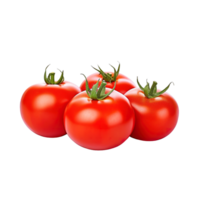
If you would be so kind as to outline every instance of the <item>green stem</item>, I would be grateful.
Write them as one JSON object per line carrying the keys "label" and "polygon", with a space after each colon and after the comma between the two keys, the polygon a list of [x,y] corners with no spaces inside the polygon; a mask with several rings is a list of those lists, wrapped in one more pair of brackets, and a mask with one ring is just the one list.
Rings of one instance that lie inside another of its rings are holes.
{"label": "green stem", "polygon": [[114,82],[115,82],[119,73],[120,69],[120,62],[117,71],[111,64],[110,66],[114,69],[114,73],[113,77],[111,73],[106,73],[98,66],[99,69],[96,69],[96,68],[92,66],[92,68],[96,70],[97,71],[102,75],[104,81],[105,80],[107,82],[111,82],[109,83]]}
{"label": "green stem", "polygon": [[101,98],[101,95],[102,97],[105,93],[106,82],[102,81],[102,84],[101,84],[97,93],[97,97],[100,98]]}
{"label": "green stem", "polygon": [[111,74],[103,72],[105,71],[99,63],[95,63],[96,69],[103,77],[103,81],[104,80],[107,82],[111,82],[111,78],[112,78]]}
{"label": "green stem", "polygon": [[49,74],[47,78],[47,74],[46,71],[49,66],[49,65],[45,68],[44,79],[45,83],[48,84],[57,84],[57,85],[62,83],[64,80],[64,71],[61,71],[61,75],[58,81],[55,81],[55,73],[54,72],[50,73]]}
{"label": "green stem", "polygon": [[[109,96],[114,90],[116,86],[116,81],[113,88],[111,91],[99,98],[98,99],[98,100],[102,100]],[[105,90],[104,89],[104,91],[105,91]]]}
{"label": "green stem", "polygon": [[154,98],[159,96],[168,90],[171,83],[173,83],[172,81],[166,88],[159,92],[157,92],[157,82],[155,81],[153,81],[153,83],[150,89],[148,81],[145,87],[143,88],[139,82],[138,77],[137,78],[137,82],[140,88],[144,93],[146,97],[150,99],[150,98]]}
{"label": "green stem", "polygon": [[94,100],[102,100],[109,96],[114,90],[116,86],[116,81],[112,90],[106,94],[105,95],[106,87],[106,82],[103,80],[101,83],[100,87],[98,88],[99,83],[100,79],[98,80],[96,84],[93,85],[92,89],[89,88],[89,85],[86,77],[84,74],[80,74],[83,75],[85,77],[86,83],[86,92],[89,97]]}
{"label": "green stem", "polygon": [[150,89],[149,84],[148,84],[144,87],[144,91],[143,89],[145,96],[151,96],[149,95]]}
{"label": "green stem", "polygon": [[53,73],[50,73],[48,77],[50,84],[55,84],[55,73],[51,72]]}
{"label": "green stem", "polygon": [[[157,82],[153,81],[153,83],[150,90],[149,95],[151,95],[151,97],[154,93],[155,89],[157,85]],[[157,92],[157,91],[156,90],[156,92]]]}

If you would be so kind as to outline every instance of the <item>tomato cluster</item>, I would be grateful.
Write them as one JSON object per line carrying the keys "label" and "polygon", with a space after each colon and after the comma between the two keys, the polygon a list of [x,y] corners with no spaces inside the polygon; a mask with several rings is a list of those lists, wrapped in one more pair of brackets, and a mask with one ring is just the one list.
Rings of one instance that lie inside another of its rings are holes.
{"label": "tomato cluster", "polygon": [[162,91],[157,90],[157,82],[154,81],[150,88],[148,81],[146,86],[142,87],[137,79],[138,87],[127,77],[119,73],[120,69],[120,63],[117,70],[112,66],[115,72],[105,72],[99,67],[94,69],[99,72],[86,77],[83,73],[85,79],[79,87],[74,84],[64,80],[64,73],[62,70],[59,80],[55,82],[55,73],[51,73],[47,76],[45,68],[44,79],[46,83],[33,85],[26,90],[22,96],[20,104],[20,109],[22,118],[27,126],[35,133],[41,136],[48,137],[59,137],[67,134],[74,142],[83,147],[94,150],[101,150],[110,149],[118,146],[131,136],[136,139],[148,141],[153,141],[161,139],[170,134],[177,124],[179,112],[178,106],[174,98],[165,92],[169,87],[171,83]]}

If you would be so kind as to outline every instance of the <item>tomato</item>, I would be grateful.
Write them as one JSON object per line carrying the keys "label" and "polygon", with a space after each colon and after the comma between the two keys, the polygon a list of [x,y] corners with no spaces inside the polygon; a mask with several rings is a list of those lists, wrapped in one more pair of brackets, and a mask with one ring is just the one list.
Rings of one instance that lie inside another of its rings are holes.
{"label": "tomato", "polygon": [[51,73],[47,79],[44,80],[48,83],[42,84],[37,84],[30,87],[25,91],[21,99],[20,106],[21,116],[28,128],[38,135],[46,137],[57,137],[65,135],[66,133],[63,122],[63,117],[64,111],[66,106],[74,96],[80,92],[80,90],[77,86],[72,83],[65,81],[63,81],[63,77],[59,78],[60,82],[55,83],[54,78],[55,73]]}
{"label": "tomato", "polygon": [[[88,83],[90,88],[96,83],[98,79],[100,79],[99,84],[100,87],[101,83],[103,80],[106,81],[107,85],[105,86],[108,88],[113,88],[114,86],[115,81],[116,83],[116,85],[115,90],[123,94],[124,94],[131,89],[136,87],[134,83],[128,78],[122,74],[119,74],[120,66],[120,64],[119,63],[118,70],[117,70],[112,66],[114,70],[114,74],[113,72],[103,72],[103,71],[99,66],[99,69],[93,68],[99,72],[100,73],[95,73],[87,77]],[[84,80],[81,85],[80,87],[82,92],[86,90],[86,81]]]}
{"label": "tomato", "polygon": [[178,105],[173,97],[166,93],[164,93],[169,87],[170,83],[162,92],[158,92],[156,87],[157,83],[155,81],[150,89],[149,84],[144,88],[138,83],[141,89],[137,88],[128,91],[125,95],[129,100],[135,113],[136,122],[135,127],[131,135],[133,138],[141,140],[150,141],[158,140],[163,138],[170,134],[177,124],[179,113]]}
{"label": "tomato", "polygon": [[134,112],[128,100],[125,96],[118,92],[104,87],[107,84],[103,81],[97,93],[96,93],[99,81],[94,85],[91,91],[88,86],[86,86],[87,90],[82,92],[75,96],[67,106],[64,113],[64,123],[66,131],[71,139],[77,144],[85,148],[96,150],[104,150],[113,148],[123,143],[130,135],[134,127],[134,123],[135,117]]}

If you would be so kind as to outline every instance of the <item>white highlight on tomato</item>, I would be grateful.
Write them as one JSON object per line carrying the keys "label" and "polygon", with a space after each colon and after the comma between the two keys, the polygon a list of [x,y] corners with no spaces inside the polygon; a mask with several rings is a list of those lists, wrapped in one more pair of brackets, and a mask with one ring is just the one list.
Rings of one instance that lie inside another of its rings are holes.
{"label": "white highlight on tomato", "polygon": [[[36,98],[34,102],[35,102],[35,107],[39,109],[43,109],[48,108],[48,107],[53,105],[54,104],[56,100],[54,96],[50,94],[42,94]],[[48,102],[47,100],[48,98]]]}

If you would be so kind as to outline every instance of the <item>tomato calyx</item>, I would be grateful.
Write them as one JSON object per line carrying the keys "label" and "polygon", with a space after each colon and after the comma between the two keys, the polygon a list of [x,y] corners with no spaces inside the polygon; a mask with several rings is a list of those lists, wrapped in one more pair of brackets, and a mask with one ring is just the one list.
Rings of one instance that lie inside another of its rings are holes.
{"label": "tomato calyx", "polygon": [[120,70],[120,63],[119,63],[117,71],[111,64],[110,66],[114,69],[114,73],[113,77],[111,73],[106,73],[98,66],[99,69],[96,69],[96,68],[92,66],[92,68],[96,70],[97,71],[102,75],[104,81],[105,80],[107,82],[115,82]]}
{"label": "tomato calyx", "polygon": [[147,83],[145,87],[143,88],[139,82],[138,80],[138,76],[137,79],[138,86],[140,87],[140,88],[144,93],[146,97],[150,99],[150,98],[154,98],[159,96],[168,90],[169,87],[171,83],[175,84],[172,82],[170,82],[168,86],[166,88],[159,92],[157,92],[157,82],[155,81],[153,81],[153,83],[151,87],[150,87],[148,82],[146,81]]}
{"label": "tomato calyx", "polygon": [[57,85],[62,83],[64,80],[64,71],[62,71],[58,69],[61,73],[61,75],[58,81],[55,81],[55,73],[54,72],[50,73],[49,74],[47,78],[46,71],[49,66],[49,65],[45,68],[44,79],[45,83],[48,84],[57,84]]}
{"label": "tomato calyx", "polygon": [[86,77],[84,74],[80,74],[83,75],[85,77],[86,81],[86,92],[89,97],[93,100],[102,100],[109,96],[114,90],[116,85],[116,81],[112,90],[106,94],[105,95],[106,85],[107,83],[103,80],[101,83],[100,87],[98,88],[100,78],[99,80],[98,80],[96,84],[93,85],[92,89],[89,88],[89,85]]}

